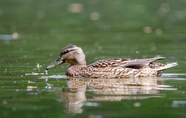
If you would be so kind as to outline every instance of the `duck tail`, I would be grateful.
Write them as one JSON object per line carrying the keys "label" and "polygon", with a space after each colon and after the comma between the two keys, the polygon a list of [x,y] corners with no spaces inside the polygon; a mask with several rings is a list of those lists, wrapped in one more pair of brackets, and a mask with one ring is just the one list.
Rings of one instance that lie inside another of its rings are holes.
{"label": "duck tail", "polygon": [[164,70],[168,68],[170,68],[178,65],[178,63],[176,62],[172,63],[169,63],[164,65],[157,68],[152,69],[158,71]]}

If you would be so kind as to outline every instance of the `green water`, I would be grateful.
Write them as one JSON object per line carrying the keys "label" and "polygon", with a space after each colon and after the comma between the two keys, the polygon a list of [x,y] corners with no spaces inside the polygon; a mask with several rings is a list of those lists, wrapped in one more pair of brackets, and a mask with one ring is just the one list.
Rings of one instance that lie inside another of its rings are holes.
{"label": "green water", "polygon": [[[61,0],[16,0],[12,1],[6,0],[1,0],[0,7],[0,102],[0,118],[8,118],[12,117],[17,118],[56,118],[60,117],[65,118],[71,117],[88,118],[111,118],[115,117],[119,118],[126,117],[161,117],[178,118],[186,117],[186,70],[185,54],[186,46],[186,0],[174,1],[176,0],[116,0],[78,0],[77,1],[69,0],[65,1]],[[74,44],[82,47],[86,55],[87,63],[91,63],[97,60],[116,57],[131,58],[144,58],[158,56],[163,56],[168,58],[162,63],[171,62],[178,62],[179,66],[167,70],[163,76],[159,78],[123,79],[119,80],[113,79],[104,80],[86,79],[68,79],[63,76],[68,65],[62,65],[50,70],[48,75],[45,74],[45,67],[57,58],[60,50],[68,44]]]}

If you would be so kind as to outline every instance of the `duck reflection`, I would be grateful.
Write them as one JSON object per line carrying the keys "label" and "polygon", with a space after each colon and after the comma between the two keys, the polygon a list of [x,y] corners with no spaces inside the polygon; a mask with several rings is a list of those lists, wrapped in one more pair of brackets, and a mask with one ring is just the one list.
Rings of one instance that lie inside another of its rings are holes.
{"label": "duck reflection", "polygon": [[[66,110],[71,113],[80,113],[84,110],[80,107],[85,106],[99,106],[98,102],[101,101],[118,101],[128,99],[145,99],[153,97],[164,97],[160,94],[158,94],[159,92],[158,85],[162,85],[162,81],[158,81],[156,77],[150,77],[148,78],[133,78],[113,79],[95,79],[75,78],[67,78],[67,83],[68,87],[63,89],[60,95],[61,95],[61,100]],[[86,96],[86,92],[90,93]],[[151,94],[149,95],[143,95],[145,94]]]}

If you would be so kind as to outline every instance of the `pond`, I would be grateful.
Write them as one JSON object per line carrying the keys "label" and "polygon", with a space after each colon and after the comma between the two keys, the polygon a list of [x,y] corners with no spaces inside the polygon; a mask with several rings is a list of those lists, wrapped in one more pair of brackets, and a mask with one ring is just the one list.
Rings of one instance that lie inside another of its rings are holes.
{"label": "pond", "polygon": [[[79,0],[75,1],[71,0],[65,1],[56,0],[52,1],[46,0],[19,0],[13,1],[1,0],[0,9],[0,83],[0,118],[21,118],[48,118],[54,117],[73,118],[71,117],[88,118],[138,117],[160,117],[165,118],[186,117],[186,58],[185,54],[186,46],[186,0],[177,1],[173,0],[163,0],[159,1],[149,0],[133,0],[129,1],[123,0]],[[83,48],[88,64],[101,59],[116,58],[150,58],[158,56],[166,57],[166,60],[161,60],[161,63],[178,62],[178,66],[166,70],[164,74],[160,77],[112,79],[107,79],[99,78],[95,79],[87,78],[68,78],[64,75],[68,65],[64,64],[52,69],[46,75],[45,70],[48,65],[57,58],[62,48],[70,44],[74,44]]]}

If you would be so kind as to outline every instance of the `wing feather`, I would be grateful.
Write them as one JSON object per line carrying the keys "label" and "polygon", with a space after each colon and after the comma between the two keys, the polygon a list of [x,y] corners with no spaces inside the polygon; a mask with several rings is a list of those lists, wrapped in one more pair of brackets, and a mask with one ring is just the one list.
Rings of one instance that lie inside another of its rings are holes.
{"label": "wing feather", "polygon": [[164,57],[154,57],[156,58],[140,59],[133,59],[117,58],[110,59],[100,60],[95,62],[87,66],[91,67],[90,66],[98,68],[113,67],[118,67],[129,68],[133,68],[138,69],[148,65],[152,62],[156,61],[157,60],[161,60],[166,58]]}
{"label": "wing feather", "polygon": [[87,66],[97,67],[98,68],[113,67],[120,67],[124,66],[127,62],[127,61],[131,60],[129,59],[116,58],[110,59],[100,60],[95,62]]}
{"label": "wing feather", "polygon": [[155,57],[155,58],[141,59],[136,59],[128,61],[124,66],[126,68],[135,68],[136,69],[143,68],[143,67],[148,65],[153,62],[157,60],[162,60],[166,58],[164,57]]}

